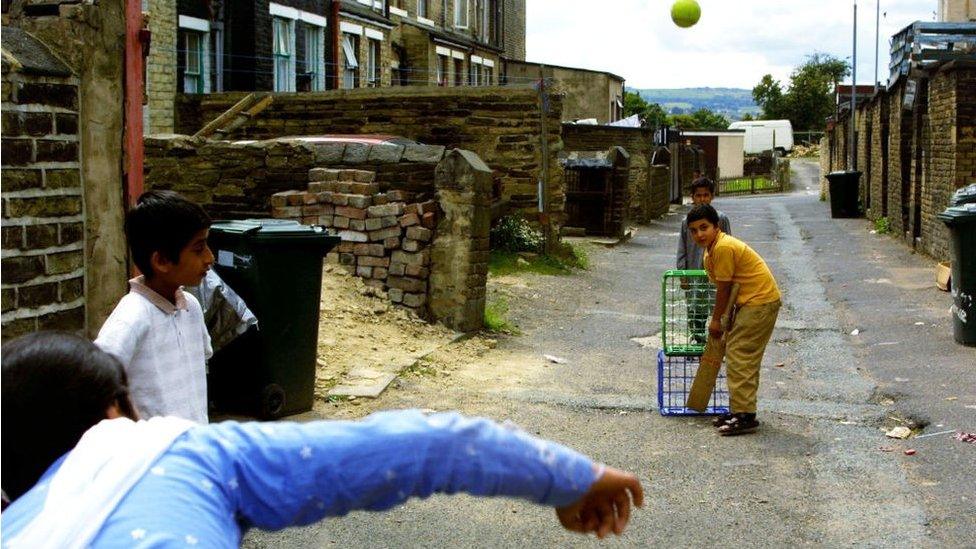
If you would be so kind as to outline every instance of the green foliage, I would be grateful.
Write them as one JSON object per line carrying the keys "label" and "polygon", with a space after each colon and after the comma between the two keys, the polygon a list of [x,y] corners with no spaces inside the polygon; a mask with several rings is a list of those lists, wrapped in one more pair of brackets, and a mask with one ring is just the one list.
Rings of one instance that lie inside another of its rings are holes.
{"label": "green foliage", "polygon": [[638,93],[630,92],[625,90],[624,95],[624,116],[627,117],[637,114],[643,127],[656,128],[667,123],[667,114],[663,108],[657,103],[649,103],[641,97]]}
{"label": "green foliage", "polygon": [[882,217],[875,220],[875,230],[877,234],[887,234],[891,232],[891,225],[889,219],[886,217]]}
{"label": "green foliage", "polygon": [[825,53],[815,53],[793,71],[785,91],[781,83],[773,79],[771,75],[764,75],[752,92],[754,100],[762,109],[762,119],[789,119],[795,131],[818,130],[822,128],[825,119],[833,113],[834,103],[832,92],[836,83],[850,74],[850,68],[846,61]]}
{"label": "green foliage", "polygon": [[750,121],[754,120],[754,118],[752,114],[750,113],[746,113],[742,118],[741,120],[744,121]]}
{"label": "green foliage", "polygon": [[582,245],[575,245],[562,241],[550,255],[544,255],[519,253],[502,250],[492,250],[489,259],[489,273],[493,276],[503,276],[526,272],[554,276],[562,276],[572,274],[574,269],[589,269],[589,257],[587,251]]}
{"label": "green foliage", "polygon": [[513,334],[519,333],[518,328],[508,320],[509,306],[506,299],[500,298],[486,302],[484,317],[484,325],[487,330],[494,332]]}
{"label": "green foliage", "polygon": [[539,231],[531,226],[525,218],[518,213],[502,217],[490,233],[490,245],[492,250],[498,250],[515,253],[520,252],[530,252],[537,253],[541,251],[544,243],[544,235]]}

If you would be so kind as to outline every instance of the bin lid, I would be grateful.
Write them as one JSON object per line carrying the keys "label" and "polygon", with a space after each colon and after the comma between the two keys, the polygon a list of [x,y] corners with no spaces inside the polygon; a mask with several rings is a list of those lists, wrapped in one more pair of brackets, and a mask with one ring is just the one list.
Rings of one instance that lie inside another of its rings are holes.
{"label": "bin lid", "polygon": [[848,171],[836,171],[828,173],[825,177],[829,180],[858,180],[863,173],[860,171],[846,170]]}
{"label": "bin lid", "polygon": [[965,187],[956,190],[950,200],[949,206],[955,206],[972,203],[976,203],[976,182]]}
{"label": "bin lid", "polygon": [[966,223],[976,223],[976,203],[967,203],[961,205],[948,207],[946,210],[936,216],[949,226]]}
{"label": "bin lid", "polygon": [[337,243],[341,238],[333,234],[324,227],[317,225],[304,225],[294,220],[289,220],[265,218],[232,220],[214,222],[210,228],[211,233],[220,233],[244,237],[262,241],[271,240],[321,241]]}

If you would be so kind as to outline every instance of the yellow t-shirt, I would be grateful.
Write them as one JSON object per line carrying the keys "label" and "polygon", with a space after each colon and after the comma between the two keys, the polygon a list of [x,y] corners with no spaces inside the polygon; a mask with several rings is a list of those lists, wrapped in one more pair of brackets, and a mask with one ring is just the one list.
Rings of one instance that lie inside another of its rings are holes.
{"label": "yellow t-shirt", "polygon": [[740,284],[736,306],[767,304],[780,299],[781,295],[773,275],[763,259],[745,243],[727,234],[720,232],[711,248],[705,251],[703,263],[711,282],[731,282]]}

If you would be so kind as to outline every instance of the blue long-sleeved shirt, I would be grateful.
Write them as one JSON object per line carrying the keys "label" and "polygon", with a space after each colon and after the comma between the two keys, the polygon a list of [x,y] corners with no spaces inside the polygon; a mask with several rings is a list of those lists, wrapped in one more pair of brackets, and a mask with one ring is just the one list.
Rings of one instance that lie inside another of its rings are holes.
{"label": "blue long-sleeved shirt", "polygon": [[[377,413],[359,422],[327,421],[304,423],[226,423],[195,427],[182,434],[125,496],[94,539],[93,547],[144,547],[174,544],[208,547],[238,547],[243,531],[250,526],[269,529],[308,524],[329,516],[342,516],[354,510],[385,510],[414,497],[426,497],[436,492],[515,497],[553,506],[568,505],[583,495],[596,478],[592,461],[574,451],[484,419],[468,418],[455,413],[427,415],[414,411]],[[4,547],[42,508],[48,484],[65,457],[51,466],[35,487],[12,503],[1,516]]]}

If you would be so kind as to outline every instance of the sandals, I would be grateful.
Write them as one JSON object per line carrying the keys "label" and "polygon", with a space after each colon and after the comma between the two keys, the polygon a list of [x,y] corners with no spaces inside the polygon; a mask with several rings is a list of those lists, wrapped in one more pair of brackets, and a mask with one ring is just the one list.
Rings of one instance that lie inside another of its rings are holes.
{"label": "sandals", "polygon": [[718,434],[722,436],[732,436],[753,433],[757,430],[759,423],[755,418],[755,414],[745,413],[735,413],[721,425],[717,429]]}
{"label": "sandals", "polygon": [[734,415],[730,413],[726,413],[718,416],[713,419],[712,423],[714,427],[718,428],[726,424],[730,420],[731,420]]}

